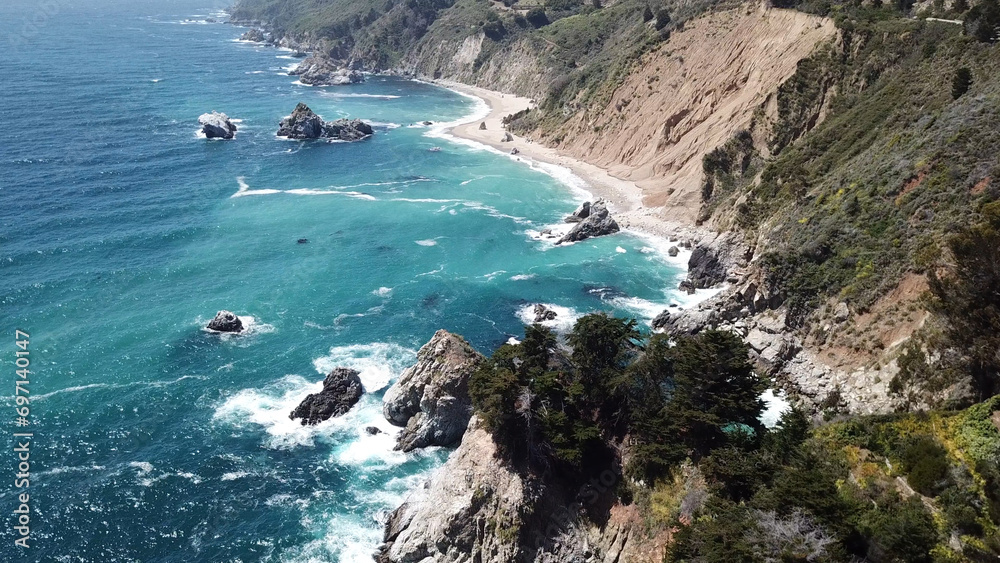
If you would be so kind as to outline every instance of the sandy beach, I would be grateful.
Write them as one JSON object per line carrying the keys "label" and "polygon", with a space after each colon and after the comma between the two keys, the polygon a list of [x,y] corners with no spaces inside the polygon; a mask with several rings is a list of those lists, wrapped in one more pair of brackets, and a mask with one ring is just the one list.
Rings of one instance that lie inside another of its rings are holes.
{"label": "sandy beach", "polygon": [[[567,155],[556,149],[536,143],[512,133],[513,141],[503,142],[506,132],[502,122],[504,117],[534,106],[531,99],[446,80],[435,80],[434,84],[484,100],[489,108],[489,114],[483,119],[477,119],[451,128],[448,132],[457,137],[477,142],[507,153],[516,147],[519,159],[556,165],[568,169],[584,183],[595,199],[604,199],[621,227],[625,229],[666,238],[698,241],[713,235],[695,226],[668,221],[659,216],[656,209],[643,207],[643,191],[635,183],[614,177],[605,169]],[[485,129],[480,128],[482,123],[487,124]]]}

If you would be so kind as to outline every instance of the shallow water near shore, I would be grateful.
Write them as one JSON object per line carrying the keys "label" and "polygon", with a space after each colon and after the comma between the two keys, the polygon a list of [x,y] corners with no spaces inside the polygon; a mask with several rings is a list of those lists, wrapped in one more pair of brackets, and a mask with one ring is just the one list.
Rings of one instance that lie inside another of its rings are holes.
{"label": "shallow water near shore", "polygon": [[[581,195],[556,178],[496,153],[453,142],[422,122],[448,123],[475,111],[476,101],[431,85],[382,76],[347,88],[303,88],[282,70],[295,62],[288,52],[236,40],[244,30],[206,19],[225,19],[214,7],[193,1],[64,3],[39,19],[33,3],[16,0],[0,8],[0,32],[19,39],[0,62],[2,80],[0,149],[0,291],[4,358],[13,358],[15,328],[30,332],[32,432],[32,561],[369,561],[382,536],[379,519],[447,457],[447,450],[393,453],[391,435],[367,436],[369,424],[393,432],[381,415],[381,394],[439,327],[461,334],[484,354],[517,335],[533,303],[549,303],[561,312],[556,327],[567,327],[578,314],[600,310],[647,319],[673,301],[682,270],[665,255],[666,247],[626,233],[558,248],[530,236],[560,221],[579,201]],[[336,365],[359,368],[368,395],[345,417],[307,429],[288,419],[290,410]],[[278,123],[301,100],[325,118],[360,117],[376,125],[375,138],[355,144],[302,143],[275,138]],[[235,141],[208,141],[197,136],[197,116],[214,109],[240,120]],[[249,321],[247,334],[221,337],[202,328],[219,309],[231,309]],[[23,558],[7,525],[0,532],[0,561]],[[0,510],[14,509],[13,479],[3,479]],[[35,18],[37,33],[25,33],[23,22]]]}

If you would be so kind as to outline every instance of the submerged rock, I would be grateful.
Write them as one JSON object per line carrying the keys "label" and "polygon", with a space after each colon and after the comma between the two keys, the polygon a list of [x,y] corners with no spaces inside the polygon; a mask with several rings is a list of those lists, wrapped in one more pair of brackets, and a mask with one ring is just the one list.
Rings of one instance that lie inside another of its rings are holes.
{"label": "submerged rock", "polygon": [[305,104],[299,103],[290,115],[281,121],[277,135],[291,139],[318,139],[323,138],[346,141],[356,141],[366,138],[374,133],[370,125],[358,119],[341,119],[331,122],[325,122]]}
{"label": "submerged rock", "polygon": [[293,69],[289,73],[290,75],[299,76],[299,81],[304,84],[319,86],[346,85],[364,82],[364,74],[358,71],[340,67],[334,62],[326,57],[318,56],[314,54],[307,57]]}
{"label": "submerged rock", "polygon": [[235,333],[242,332],[244,329],[242,322],[236,314],[226,310],[222,310],[217,313],[213,320],[208,323],[207,328],[214,331]]}
{"label": "submerged rock", "polygon": [[202,114],[199,118],[199,122],[202,126],[202,131],[206,138],[212,138],[233,139],[237,130],[237,126],[231,122],[227,114],[214,111],[210,113]]}
{"label": "submerged rock", "polygon": [[460,440],[472,414],[472,406],[468,391],[468,380],[483,359],[463,338],[440,329],[418,352],[416,364],[406,369],[395,384],[384,395],[383,414],[388,421],[397,426],[405,426],[398,439],[396,449],[406,451],[429,446],[452,446]]}
{"label": "submerged rock", "polygon": [[288,416],[292,419],[301,419],[301,425],[314,425],[334,417],[340,416],[347,413],[360,399],[364,391],[358,371],[343,367],[333,369],[324,379],[323,388],[319,393],[309,394]]}
{"label": "submerged rock", "polygon": [[369,426],[365,428],[365,432],[369,435],[377,435],[382,433],[382,431],[378,428],[374,426]]}
{"label": "submerged rock", "polygon": [[568,242],[576,242],[591,238],[615,233],[620,231],[620,228],[616,221],[612,218],[603,200],[597,200],[590,207],[590,211],[587,217],[576,224],[568,233],[558,240],[555,244],[560,244]]}

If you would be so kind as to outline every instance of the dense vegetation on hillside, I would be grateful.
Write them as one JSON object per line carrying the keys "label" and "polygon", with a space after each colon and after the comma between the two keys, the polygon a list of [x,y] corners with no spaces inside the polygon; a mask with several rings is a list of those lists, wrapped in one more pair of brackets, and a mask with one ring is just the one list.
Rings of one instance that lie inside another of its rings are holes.
{"label": "dense vegetation on hillside", "polygon": [[759,397],[764,385],[751,369],[744,344],[731,333],[710,331],[671,342],[661,334],[642,341],[632,322],[596,314],[581,318],[562,346],[551,332],[540,326],[528,327],[522,343],[502,346],[474,375],[469,385],[476,409],[511,465],[542,478],[575,479],[581,483],[607,469],[622,465],[627,479],[616,491],[621,502],[638,504],[652,530],[677,527],[667,561],[869,561],[873,562],[994,561],[1000,550],[1000,395],[963,411],[861,418],[812,428],[806,417],[795,410],[786,414],[776,428],[768,430],[758,421],[763,407]]}
{"label": "dense vegetation on hillside", "polygon": [[324,51],[333,58],[369,70],[398,70],[405,59],[421,73],[435,75],[442,60],[412,60],[412,55],[426,49],[433,52],[443,43],[449,45],[446,59],[458,51],[467,37],[485,37],[476,68],[498,54],[504,54],[521,45],[537,58],[538,66],[546,69],[544,83],[534,82],[532,94],[542,95],[549,107],[559,109],[564,102],[585,103],[595,94],[609,95],[616,82],[644,52],[667,38],[672,29],[706,9],[719,4],[719,0],[697,0],[691,3],[674,0],[620,0],[605,7],[600,1],[560,0],[495,3],[488,0],[386,0],[372,3],[364,0],[238,0],[231,12],[234,21],[259,22],[279,35],[322,42]]}

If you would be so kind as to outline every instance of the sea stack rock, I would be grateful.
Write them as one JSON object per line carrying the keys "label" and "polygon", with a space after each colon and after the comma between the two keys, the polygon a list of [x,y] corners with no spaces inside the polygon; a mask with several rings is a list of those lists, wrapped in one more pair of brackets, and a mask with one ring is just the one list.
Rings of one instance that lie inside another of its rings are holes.
{"label": "sea stack rock", "polygon": [[288,74],[298,76],[301,83],[316,86],[325,86],[346,85],[364,82],[364,75],[358,71],[340,67],[329,58],[313,54],[307,57],[293,69]]}
{"label": "sea stack rock", "polygon": [[213,112],[204,114],[199,117],[199,122],[202,126],[202,133],[208,138],[233,139],[237,130],[236,125],[232,123],[227,115],[219,112],[213,111]]}
{"label": "sea stack rock", "polygon": [[553,320],[557,317],[557,313],[543,304],[536,304],[533,309],[534,318],[534,322],[537,323]]}
{"label": "sea stack rock", "polygon": [[339,119],[330,123],[325,122],[305,104],[299,103],[290,115],[281,121],[277,135],[291,139],[318,139],[322,138],[345,141],[357,141],[366,138],[374,133],[370,125],[358,119]]}
{"label": "sea stack rock", "polygon": [[262,43],[266,41],[266,35],[262,30],[258,29],[251,29],[246,32],[240,37],[241,40],[246,41],[257,42]]}
{"label": "sea stack rock", "polygon": [[616,221],[612,218],[603,200],[598,200],[591,204],[589,213],[586,218],[578,222],[568,233],[558,240],[555,244],[560,244],[568,242],[578,242],[589,238],[607,235],[619,232],[620,228]]}
{"label": "sea stack rock", "polygon": [[226,310],[218,311],[216,316],[209,323],[206,327],[210,330],[221,332],[237,333],[243,331],[244,327],[238,316],[234,313]]}
{"label": "sea stack rock", "polygon": [[318,393],[308,395],[288,416],[292,419],[301,419],[301,425],[315,425],[334,417],[340,416],[348,412],[360,399],[364,391],[358,371],[340,367],[332,370],[325,378],[323,384],[323,389]]}
{"label": "sea stack rock", "polygon": [[450,446],[460,441],[472,415],[472,406],[468,391],[468,382],[471,375],[483,360],[483,356],[476,351],[461,337],[440,329],[418,352],[416,364],[406,369],[395,384],[384,395],[383,413],[390,423],[406,428],[400,433],[396,449],[404,452],[428,446]]}
{"label": "sea stack rock", "polygon": [[591,202],[584,202],[570,215],[565,218],[565,223],[578,223],[590,216]]}

